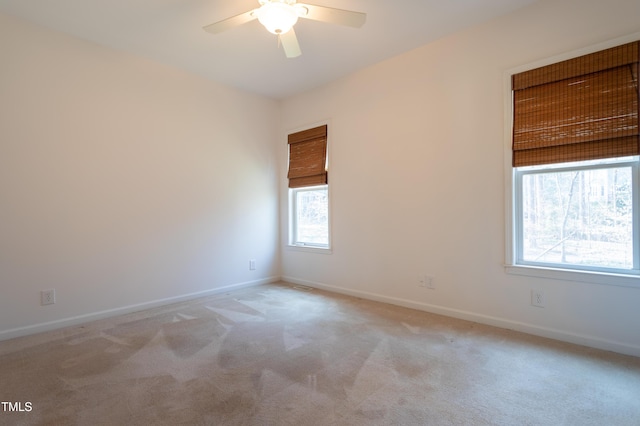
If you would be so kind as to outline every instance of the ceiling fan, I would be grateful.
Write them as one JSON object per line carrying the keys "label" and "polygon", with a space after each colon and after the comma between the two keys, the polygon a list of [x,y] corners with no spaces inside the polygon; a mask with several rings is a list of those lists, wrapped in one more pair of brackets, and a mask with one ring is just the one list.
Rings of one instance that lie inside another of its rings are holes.
{"label": "ceiling fan", "polygon": [[322,6],[300,3],[295,0],[258,0],[260,7],[203,27],[205,31],[216,34],[256,19],[270,32],[277,35],[287,58],[293,58],[299,56],[301,52],[293,27],[299,18],[303,18],[323,22],[359,28],[365,23],[366,17],[365,13],[344,10]]}

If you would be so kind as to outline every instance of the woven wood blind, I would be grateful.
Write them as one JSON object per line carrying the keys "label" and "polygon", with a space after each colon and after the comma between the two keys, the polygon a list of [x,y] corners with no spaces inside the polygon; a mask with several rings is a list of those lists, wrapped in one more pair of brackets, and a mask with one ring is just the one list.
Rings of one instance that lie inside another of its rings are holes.
{"label": "woven wood blind", "polygon": [[326,167],[327,157],[327,125],[317,127],[288,135],[289,155],[289,168],[288,173],[289,187],[293,188],[325,184],[328,182]]}
{"label": "woven wood blind", "polygon": [[518,74],[512,76],[513,104],[513,157],[512,162],[514,167],[636,155],[640,154],[638,67],[640,52],[640,42],[637,41],[598,52]]}

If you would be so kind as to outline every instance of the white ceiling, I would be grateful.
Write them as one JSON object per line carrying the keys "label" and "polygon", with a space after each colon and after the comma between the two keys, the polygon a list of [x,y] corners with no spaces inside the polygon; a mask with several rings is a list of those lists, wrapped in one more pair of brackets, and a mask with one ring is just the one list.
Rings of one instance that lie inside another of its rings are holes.
{"label": "white ceiling", "polygon": [[258,7],[258,0],[0,0],[0,12],[17,16],[89,40],[200,74],[221,83],[276,99],[280,99],[316,87],[357,70],[425,44],[446,35],[530,4],[537,0],[308,0],[307,3],[368,13],[363,28],[357,29],[300,19],[295,28],[303,56],[288,60],[278,46],[276,37],[254,21],[220,34],[212,35],[202,30],[203,26]]}

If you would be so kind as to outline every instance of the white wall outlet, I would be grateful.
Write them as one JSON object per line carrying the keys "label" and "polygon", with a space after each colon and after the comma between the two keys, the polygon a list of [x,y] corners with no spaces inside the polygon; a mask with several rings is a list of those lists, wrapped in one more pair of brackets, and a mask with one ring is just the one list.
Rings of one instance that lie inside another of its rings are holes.
{"label": "white wall outlet", "polygon": [[46,305],[55,304],[55,289],[51,289],[49,290],[42,290],[41,293],[41,305]]}
{"label": "white wall outlet", "polygon": [[532,306],[544,308],[546,304],[546,301],[544,293],[542,290],[531,290],[531,304]]}
{"label": "white wall outlet", "polygon": [[256,270],[256,260],[254,259],[250,259],[249,262],[249,269],[252,270]]}
{"label": "white wall outlet", "polygon": [[422,274],[418,275],[418,286],[421,287],[431,289],[435,289],[433,276],[432,278],[431,276],[425,274]]}
{"label": "white wall outlet", "polygon": [[430,276],[426,275],[428,276],[425,276],[426,283],[427,285],[425,286],[429,289],[435,289],[434,277]]}

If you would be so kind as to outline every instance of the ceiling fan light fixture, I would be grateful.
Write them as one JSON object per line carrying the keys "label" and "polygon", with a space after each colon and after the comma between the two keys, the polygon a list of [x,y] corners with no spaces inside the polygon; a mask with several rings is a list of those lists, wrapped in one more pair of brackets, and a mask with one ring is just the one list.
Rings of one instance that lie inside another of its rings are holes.
{"label": "ceiling fan light fixture", "polygon": [[257,20],[270,32],[278,36],[278,42],[282,47],[287,58],[294,58],[301,55],[301,50],[293,27],[300,18],[358,28],[364,24],[366,19],[365,13],[351,11],[322,6],[300,3],[295,0],[258,0],[260,7],[248,11],[208,25],[202,28],[209,33],[216,34],[246,23]]}
{"label": "ceiling fan light fixture", "polygon": [[274,34],[284,34],[289,31],[298,20],[298,14],[295,8],[289,4],[277,2],[269,2],[262,5],[255,13],[260,23],[270,32]]}

